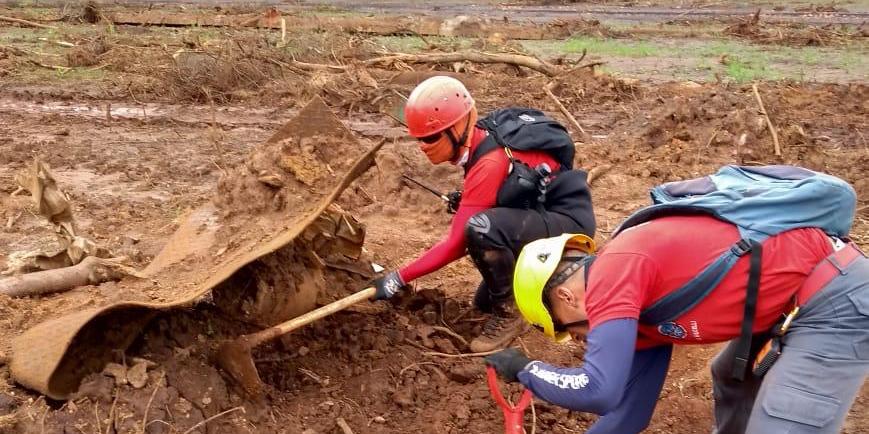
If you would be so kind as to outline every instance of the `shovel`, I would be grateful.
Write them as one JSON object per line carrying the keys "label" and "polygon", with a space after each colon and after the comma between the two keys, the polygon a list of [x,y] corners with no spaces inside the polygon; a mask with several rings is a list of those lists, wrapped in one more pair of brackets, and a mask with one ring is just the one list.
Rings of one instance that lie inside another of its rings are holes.
{"label": "shovel", "polygon": [[288,333],[362,301],[368,300],[375,295],[376,288],[370,287],[363,290],[285,322],[251,334],[241,336],[232,341],[224,342],[217,351],[217,362],[220,367],[227,372],[232,379],[240,385],[244,392],[256,400],[262,396],[263,384],[259,376],[251,354],[251,350],[261,344]]}
{"label": "shovel", "polygon": [[515,407],[509,404],[502,394],[498,385],[497,374],[493,366],[487,366],[487,382],[491,393],[496,403],[502,411],[504,419],[505,434],[522,434],[524,431],[523,427],[524,421],[524,410],[528,407],[532,400],[532,393],[529,389],[524,389],[521,396]]}

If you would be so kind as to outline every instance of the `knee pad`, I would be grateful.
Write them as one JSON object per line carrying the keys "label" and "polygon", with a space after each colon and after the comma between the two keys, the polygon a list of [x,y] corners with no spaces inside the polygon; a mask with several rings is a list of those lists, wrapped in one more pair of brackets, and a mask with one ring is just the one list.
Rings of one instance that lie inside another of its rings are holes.
{"label": "knee pad", "polygon": [[489,235],[492,230],[492,226],[491,221],[488,215],[484,213],[478,213],[470,218],[465,227],[465,234],[469,251],[476,250],[485,250],[491,246]]}

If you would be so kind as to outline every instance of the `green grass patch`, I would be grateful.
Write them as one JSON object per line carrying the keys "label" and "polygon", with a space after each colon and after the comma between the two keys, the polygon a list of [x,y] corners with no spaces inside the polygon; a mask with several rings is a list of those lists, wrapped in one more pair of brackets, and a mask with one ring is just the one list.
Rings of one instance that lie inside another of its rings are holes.
{"label": "green grass patch", "polygon": [[634,76],[652,75],[659,78],[676,80],[691,79],[710,80],[717,76],[736,82],[789,79],[797,80],[836,79],[857,80],[866,79],[869,68],[869,43],[856,43],[840,47],[797,47],[773,45],[761,45],[739,40],[715,38],[660,38],[632,40],[581,37],[560,41],[523,41],[523,45],[529,52],[545,57],[566,55],[574,57],[585,49],[592,60],[608,61],[608,68]]}
{"label": "green grass patch", "polygon": [[725,70],[726,75],[735,81],[739,83],[757,80],[776,80],[782,77],[769,67],[768,63],[759,63],[735,59],[727,62]]}
{"label": "green grass patch", "polygon": [[554,47],[559,51],[566,53],[579,53],[585,50],[594,54],[622,57],[654,57],[666,55],[669,52],[668,47],[643,40],[630,40],[608,39],[589,37],[575,37],[562,42],[559,47]]}

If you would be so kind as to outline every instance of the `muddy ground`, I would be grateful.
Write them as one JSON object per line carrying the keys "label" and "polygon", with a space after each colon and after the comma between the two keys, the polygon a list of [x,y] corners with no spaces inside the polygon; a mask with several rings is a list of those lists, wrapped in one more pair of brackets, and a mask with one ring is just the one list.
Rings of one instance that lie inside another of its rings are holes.
{"label": "muddy ground", "polygon": [[[537,106],[566,121],[542,89],[549,79],[535,72],[507,65],[393,64],[352,68],[357,61],[382,54],[382,49],[362,35],[331,30],[291,35],[282,42],[274,31],[222,30],[217,34],[145,31],[139,27],[92,25],[72,20],[57,37],[78,47],[58,49],[56,57],[34,55],[32,45],[11,43],[0,51],[0,270],[17,254],[55,243],[50,227],[33,211],[30,196],[15,194],[14,174],[39,154],[52,168],[61,187],[71,196],[80,225],[93,239],[141,267],[150,262],[177,227],[184,212],[211,200],[224,173],[239,164],[313,96],[318,94],[355,135],[372,141],[388,138],[373,168],[344,193],[339,203],[367,226],[366,256],[388,268],[401,265],[437,241],[450,221],[437,198],[399,181],[406,172],[445,190],[461,185],[460,169],[431,165],[386,114],[397,92],[407,95],[416,83],[433,74],[457,71],[475,96],[481,112],[509,105]],[[5,365],[0,368],[0,432],[21,433],[323,433],[342,432],[337,422],[344,419],[354,432],[492,433],[501,431],[501,416],[488,394],[481,359],[428,356],[425,352],[461,353],[484,319],[468,308],[480,276],[465,258],[418,282],[418,292],[390,303],[368,304],[320,321],[256,352],[258,369],[269,387],[266,402],[249,401],[214,367],[213,354],[218,341],[255,330],[256,326],[229,318],[210,302],[158,315],[129,349],[117,353],[115,370],[88,376],[74,399],[58,403],[14,384]],[[584,67],[564,77],[554,92],[592,137],[578,146],[577,166],[597,172],[593,187],[601,243],[624,216],[646,203],[648,188],[658,183],[706,174],[723,164],[792,163],[841,176],[855,185],[859,198],[854,240],[869,249],[869,87],[864,83],[767,82],[758,87],[778,132],[783,156],[777,157],[749,85],[725,81],[652,83],[614,77]],[[708,362],[717,347],[678,348],[649,433],[709,433],[712,420]],[[9,361],[8,340],[48,317],[112,299],[116,284],[108,283],[41,298],[0,298],[0,365]],[[526,414],[526,429],[554,433],[583,432],[595,417],[567,412],[537,400],[534,415]],[[516,342],[534,357],[566,365],[580,360],[582,344],[554,345],[531,332]],[[863,389],[843,431],[850,434],[869,432],[869,390]],[[348,66],[345,71],[306,70],[291,61]],[[517,50],[509,41],[486,40],[481,48]],[[274,48],[278,43],[298,44],[292,56]],[[0,26],[0,31],[13,32],[27,42],[26,30]],[[462,339],[434,330],[433,326],[454,329]],[[331,290],[346,294],[360,288],[348,286]]]}

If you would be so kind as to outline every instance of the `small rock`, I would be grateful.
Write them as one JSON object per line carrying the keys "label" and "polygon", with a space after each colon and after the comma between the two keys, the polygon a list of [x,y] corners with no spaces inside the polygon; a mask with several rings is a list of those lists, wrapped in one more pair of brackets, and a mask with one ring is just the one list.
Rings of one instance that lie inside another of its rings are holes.
{"label": "small rock", "polygon": [[681,87],[688,89],[696,89],[704,87],[702,85],[690,80],[689,81],[685,81],[680,83]]}
{"label": "small rock", "polygon": [[268,186],[276,188],[280,188],[284,186],[284,182],[278,175],[272,174],[265,174],[258,177],[258,181]]}
{"label": "small rock", "polygon": [[131,246],[139,243],[140,239],[137,235],[127,234],[122,237],[122,243],[126,246]]}
{"label": "small rock", "polygon": [[402,389],[397,391],[393,395],[393,401],[400,406],[404,408],[408,408],[414,406],[414,389],[410,387],[406,387]]}
{"label": "small rock", "polygon": [[437,323],[437,312],[433,311],[427,311],[423,312],[422,317],[423,321],[428,324],[433,325]]}
{"label": "small rock", "polygon": [[186,415],[192,411],[193,407],[192,403],[187,400],[183,398],[179,397],[177,401],[173,404],[174,409],[179,412]]}
{"label": "small rock", "polygon": [[212,401],[212,399],[210,397],[206,396],[204,397],[203,397],[201,401],[204,406],[205,406],[209,405]]}
{"label": "small rock", "polygon": [[112,402],[112,394],[115,386],[113,380],[106,375],[98,374],[92,374],[85,378],[79,387],[77,392],[73,394],[72,398],[75,399],[86,397],[94,401],[99,401],[108,403]]}
{"label": "small rock", "polygon": [[308,354],[309,354],[310,350],[309,348],[305,346],[301,346],[298,350],[298,355],[303,357]]}
{"label": "small rock", "polygon": [[423,346],[427,348],[434,348],[435,344],[429,336],[434,333],[434,329],[429,325],[425,324],[421,324],[416,327],[416,331],[418,336],[422,342]]}
{"label": "small rock", "polygon": [[6,394],[0,393],[0,417],[11,413],[17,408],[19,404],[18,400],[14,397]]}
{"label": "small rock", "polygon": [[148,379],[147,372],[147,364],[143,363],[137,363],[131,368],[127,372],[127,379],[132,386],[137,389],[144,387],[146,384]]}
{"label": "small rock", "polygon": [[434,343],[436,348],[440,351],[449,354],[455,354],[458,352],[453,343],[449,339],[443,338],[433,338]]}
{"label": "small rock", "polygon": [[157,366],[157,363],[141,357],[133,357],[130,359],[133,364],[137,364],[144,363],[148,369],[150,369]]}
{"label": "small rock", "polygon": [[481,374],[481,369],[479,366],[468,364],[463,365],[458,365],[451,368],[447,374],[448,378],[453,381],[458,383],[465,384],[472,382],[477,376]]}
{"label": "small rock", "polygon": [[102,373],[108,376],[115,378],[116,385],[122,385],[127,384],[127,372],[126,368],[122,365],[115,363],[108,363],[103,369]]}
{"label": "small rock", "polygon": [[373,420],[375,423],[379,423],[382,424],[386,423],[386,419],[384,417],[380,416],[375,416]]}

